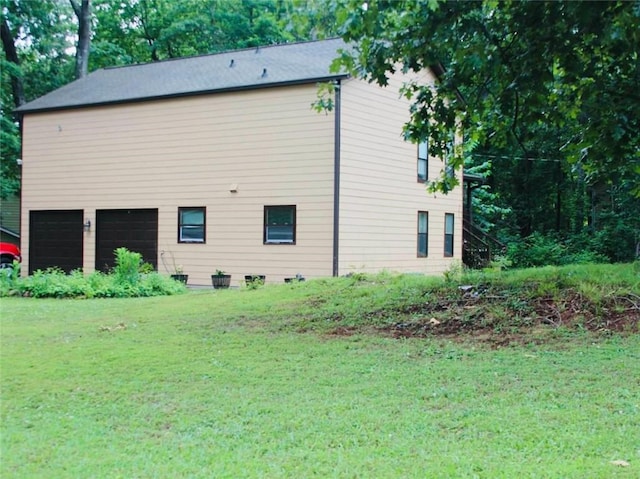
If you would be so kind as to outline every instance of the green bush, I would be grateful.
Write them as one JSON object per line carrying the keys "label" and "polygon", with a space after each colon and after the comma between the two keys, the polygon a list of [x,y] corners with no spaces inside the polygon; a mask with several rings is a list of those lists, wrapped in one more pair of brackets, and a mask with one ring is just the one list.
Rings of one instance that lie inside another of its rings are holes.
{"label": "green bush", "polygon": [[605,255],[613,262],[627,262],[636,260],[636,246],[640,240],[640,233],[635,226],[623,220],[612,215],[606,215],[602,217],[603,228],[594,235],[594,249],[603,255]]}
{"label": "green bush", "polygon": [[560,264],[560,258],[564,255],[563,247],[556,241],[539,233],[535,233],[520,241],[509,244],[507,251],[507,255],[514,268],[522,268],[549,265],[556,265]]}
{"label": "green bush", "polygon": [[581,264],[604,263],[610,262],[610,258],[606,255],[599,252],[594,245],[595,239],[584,235],[575,236],[565,241],[554,235],[545,235],[536,232],[524,239],[510,244],[507,249],[507,257],[513,267],[518,268],[537,267],[551,265],[558,266],[572,264]]}
{"label": "green bush", "polygon": [[19,266],[14,267],[13,271],[0,275],[0,297],[19,295],[35,297],[75,298],[139,297],[178,294],[187,290],[183,284],[154,272],[140,272],[150,270],[143,264],[140,253],[131,252],[124,248],[119,248],[116,252],[116,266],[111,274],[106,274],[97,271],[87,275],[83,274],[81,270],[75,270],[68,274],[58,268],[50,268],[44,271],[38,270],[29,277],[19,277]]}
{"label": "green bush", "polygon": [[141,274],[140,271],[143,263],[141,254],[136,252],[131,252],[126,248],[122,247],[115,250],[116,264],[113,270],[113,274],[115,275],[116,281],[124,285],[133,285],[138,283]]}

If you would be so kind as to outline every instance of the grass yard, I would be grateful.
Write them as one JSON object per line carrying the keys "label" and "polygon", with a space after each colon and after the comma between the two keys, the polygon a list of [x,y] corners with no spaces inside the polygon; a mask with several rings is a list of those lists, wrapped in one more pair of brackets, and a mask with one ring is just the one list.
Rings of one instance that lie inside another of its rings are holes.
{"label": "grass yard", "polygon": [[[470,337],[436,336],[400,339],[354,327],[357,314],[382,324],[406,322],[412,295],[435,284],[432,279],[402,277],[372,280],[368,286],[346,279],[326,280],[249,290],[192,292],[179,296],[132,299],[69,300],[5,298],[1,300],[1,478],[328,478],[640,478],[640,335],[557,328],[535,341],[520,341],[498,348]],[[384,304],[407,311],[400,320]],[[336,324],[348,329],[349,335],[336,334]]]}

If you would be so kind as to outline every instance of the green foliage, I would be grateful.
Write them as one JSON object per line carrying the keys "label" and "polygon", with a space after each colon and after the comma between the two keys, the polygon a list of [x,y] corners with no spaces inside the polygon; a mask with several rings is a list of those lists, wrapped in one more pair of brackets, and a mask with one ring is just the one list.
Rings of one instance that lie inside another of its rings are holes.
{"label": "green foliage", "polygon": [[253,276],[252,278],[245,281],[245,285],[248,291],[249,290],[255,290],[259,288],[265,284],[265,282],[261,277],[257,276]]}
{"label": "green foliage", "polygon": [[186,291],[184,285],[154,272],[152,266],[141,261],[141,255],[120,247],[116,252],[116,266],[111,274],[106,274],[96,271],[86,276],[79,270],[75,270],[68,274],[57,268],[50,268],[44,271],[38,270],[30,276],[24,278],[19,276],[19,265],[14,262],[14,268],[7,274],[0,274],[0,297],[13,296],[27,296],[39,298],[51,297],[56,298],[78,298],[139,297],[178,294]]}
{"label": "green foliage", "polygon": [[[10,109],[11,100],[5,97],[5,90],[3,87],[2,92],[2,98],[0,106],[0,150],[2,153],[2,161],[0,161],[0,197],[5,199],[13,195],[18,191],[20,186],[19,173],[20,168],[16,161],[20,156],[20,137],[18,124],[6,112]],[[2,84],[10,83],[6,71],[3,67],[5,62],[0,60],[0,65]]]}
{"label": "green foliage", "polygon": [[72,272],[68,275],[63,271],[57,268],[50,268],[44,271],[36,271],[33,275],[29,277],[29,284],[28,288],[23,288],[30,296],[37,297],[52,297],[61,298],[70,297],[87,296],[87,283],[84,279],[82,272],[77,270]]}
{"label": "green foliage", "polygon": [[507,250],[507,256],[513,267],[522,268],[552,265],[582,264],[595,263],[605,263],[610,259],[591,245],[591,249],[585,249],[585,244],[577,241],[571,242],[563,242],[555,235],[543,235],[539,233],[535,233],[524,239],[510,244]]}
{"label": "green foliage", "polygon": [[628,223],[617,219],[596,233],[585,232],[563,237],[553,233],[545,235],[537,232],[523,239],[517,239],[510,242],[507,248],[507,258],[515,268],[555,265],[619,262],[629,262],[635,259],[637,245],[640,240],[638,230]]}
{"label": "green foliage", "polygon": [[131,285],[137,283],[140,277],[140,270],[142,266],[142,254],[135,252],[131,252],[126,248],[122,247],[115,250],[116,264],[113,270],[113,273],[117,282],[124,284]]}
{"label": "green foliage", "polygon": [[143,274],[148,274],[154,272],[155,270],[154,266],[151,263],[145,262],[143,263],[142,263],[139,269],[140,273]]}
{"label": "green foliage", "polygon": [[[489,182],[473,192],[473,221],[504,243],[518,242],[534,233],[550,237],[543,249],[551,255],[526,252],[527,242],[511,246],[515,264],[563,264],[569,261],[632,261],[640,241],[640,181],[640,98],[628,94],[637,82],[638,53],[635,46],[640,43],[640,10],[636,2],[612,2],[590,3],[587,10],[582,2],[461,2],[414,0],[390,2],[377,1],[339,0],[335,12],[343,28],[342,37],[355,46],[342,54],[333,68],[343,68],[358,77],[384,85],[395,70],[418,71],[435,66],[439,79],[435,87],[412,81],[405,84],[401,94],[411,101],[410,120],[403,130],[408,141],[428,141],[431,154],[444,158],[457,169],[466,159],[465,170],[485,176]],[[458,180],[447,176],[443,167],[443,175],[431,186],[447,193]],[[464,148],[448,149],[453,131],[462,128],[465,138]],[[585,243],[584,236],[589,237],[585,254],[572,244]],[[550,231],[563,239],[553,241]],[[536,249],[542,245],[534,237]]]}
{"label": "green foliage", "polygon": [[311,105],[314,110],[320,113],[321,112],[327,113],[332,111],[334,107],[335,89],[335,84],[331,82],[318,83],[317,94],[317,100]]}
{"label": "green foliage", "polygon": [[[413,81],[404,86],[403,95],[412,100],[411,117],[405,128],[406,135],[416,142],[429,138],[430,151],[443,159],[453,131],[461,126],[470,142],[520,152],[522,156],[540,156],[538,147],[546,142],[546,134],[552,130],[555,143],[552,157],[580,166],[591,179],[606,180],[637,175],[640,170],[640,101],[636,95],[630,95],[637,83],[638,45],[640,41],[640,10],[635,2],[595,2],[585,8],[583,2],[464,2],[421,0],[374,1],[342,0],[337,2],[336,16],[342,27],[342,38],[355,44],[352,50],[343,52],[338,64],[357,76],[386,86],[389,75],[397,70],[417,71],[436,66],[440,77],[436,88]],[[448,162],[457,170],[463,163],[462,152],[457,152]],[[444,175],[439,181],[443,191],[449,190],[450,186]],[[634,192],[640,195],[640,185],[636,184]]]}
{"label": "green foliage", "polygon": [[443,274],[445,282],[450,283],[460,281],[464,274],[465,270],[465,265],[460,261],[456,260],[451,262],[451,264],[447,270]]}
{"label": "green foliage", "polygon": [[[500,196],[499,190],[488,184],[483,184],[480,186],[474,186],[472,194],[472,205],[473,223],[487,233],[494,233],[497,225],[501,226],[512,222],[514,214],[513,208]],[[490,160],[486,160],[476,164],[469,160],[465,162],[465,173],[481,175],[483,178],[488,179],[493,177],[494,163]]]}
{"label": "green foliage", "polygon": [[[623,204],[618,207],[618,211],[611,211],[604,213],[599,216],[598,230],[593,236],[592,244],[595,250],[601,254],[616,262],[625,261],[631,261],[635,259],[640,247],[640,208],[632,209],[630,203],[626,209],[624,204]],[[636,199],[635,202],[640,204],[640,199]]]}
{"label": "green foliage", "polygon": [[495,255],[492,260],[490,264],[489,270],[496,271],[502,271],[508,269],[513,266],[513,261],[505,255]]}
{"label": "green foliage", "polygon": [[[318,11],[312,10],[305,14],[304,10],[296,6],[293,0],[282,1],[272,0],[218,0],[214,3],[197,0],[150,0],[132,1],[109,0],[95,6],[94,11],[97,21],[91,61],[94,68],[117,64],[126,64],[134,62],[145,62],[210,53],[227,50],[282,43],[302,38],[307,39]],[[292,23],[294,15],[301,26],[295,28]]]}

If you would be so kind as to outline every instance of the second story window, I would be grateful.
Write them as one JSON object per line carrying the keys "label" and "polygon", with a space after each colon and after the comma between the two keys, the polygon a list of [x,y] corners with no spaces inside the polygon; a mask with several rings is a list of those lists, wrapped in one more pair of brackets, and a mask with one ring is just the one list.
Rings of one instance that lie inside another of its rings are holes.
{"label": "second story window", "polygon": [[423,142],[419,143],[418,148],[417,171],[417,182],[426,182],[428,179],[428,145],[427,140]]}

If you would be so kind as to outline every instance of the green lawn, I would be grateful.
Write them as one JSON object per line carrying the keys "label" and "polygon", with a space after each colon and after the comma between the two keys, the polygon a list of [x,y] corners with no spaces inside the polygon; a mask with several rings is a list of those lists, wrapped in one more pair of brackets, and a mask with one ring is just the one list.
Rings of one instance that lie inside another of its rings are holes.
{"label": "green lawn", "polygon": [[[255,291],[191,292],[185,295],[139,299],[53,300],[5,298],[1,299],[1,478],[280,478],[332,477],[349,478],[640,478],[640,337],[561,332],[548,344],[511,346],[495,350],[481,343],[438,338],[399,340],[372,334],[337,336],[291,327],[297,310],[306,312],[305,329],[319,319],[317,296],[323,288],[332,293],[345,288],[344,280],[266,287]],[[330,302],[327,317],[339,306]],[[617,460],[626,461],[626,466],[611,464]],[[368,299],[379,303],[377,292]]]}

